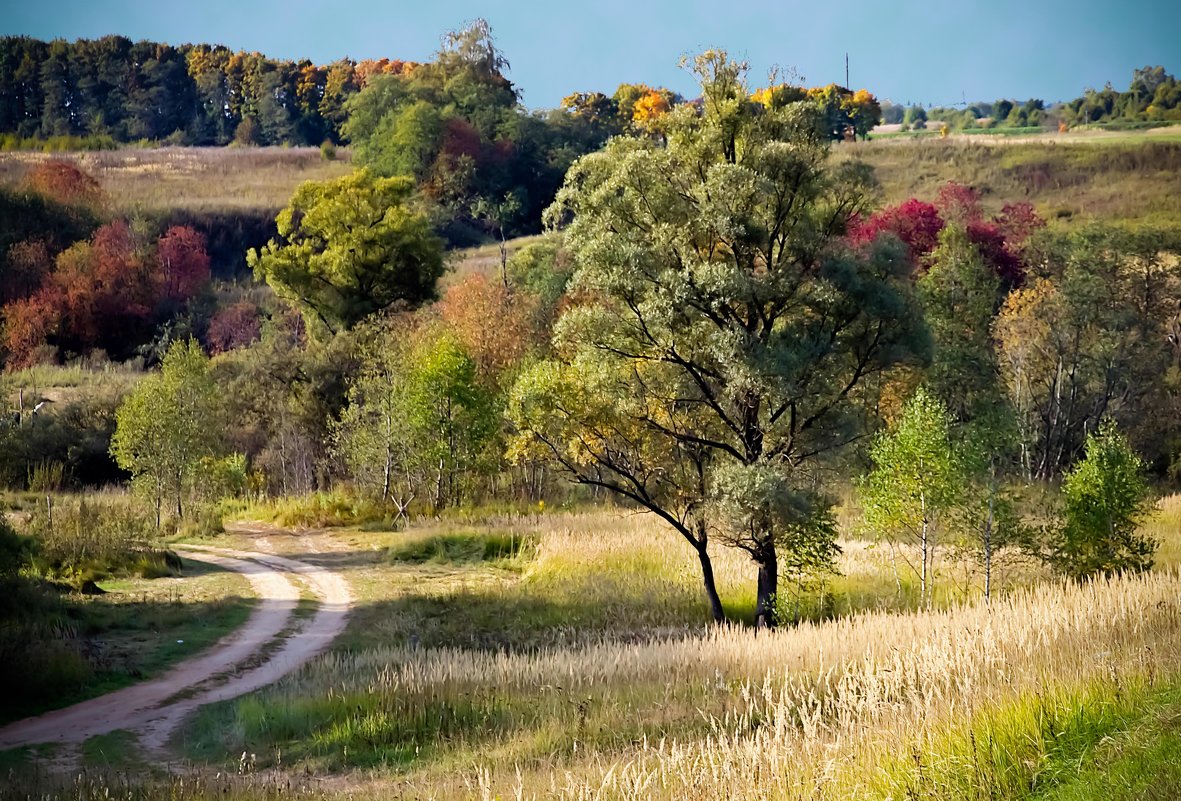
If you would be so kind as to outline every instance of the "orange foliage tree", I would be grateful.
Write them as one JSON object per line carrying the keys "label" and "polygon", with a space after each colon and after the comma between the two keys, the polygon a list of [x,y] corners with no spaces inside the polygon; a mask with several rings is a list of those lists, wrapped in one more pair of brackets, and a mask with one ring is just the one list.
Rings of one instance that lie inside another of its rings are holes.
{"label": "orange foliage tree", "polygon": [[71,161],[60,159],[52,159],[36,165],[23,180],[27,188],[65,205],[98,206],[105,200],[105,195],[98,181]]}
{"label": "orange foliage tree", "polygon": [[448,289],[438,304],[441,317],[475,362],[481,380],[495,382],[508,375],[530,350],[544,342],[547,335],[539,323],[537,298],[529,292],[506,289],[502,282],[494,280],[483,274],[473,274]]}

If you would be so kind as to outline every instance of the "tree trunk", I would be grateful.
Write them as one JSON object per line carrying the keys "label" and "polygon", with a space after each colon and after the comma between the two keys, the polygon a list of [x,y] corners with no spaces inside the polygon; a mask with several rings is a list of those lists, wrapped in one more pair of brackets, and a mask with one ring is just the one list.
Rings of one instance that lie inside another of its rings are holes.
{"label": "tree trunk", "polygon": [[501,273],[503,285],[506,293],[510,291],[509,280],[507,274],[507,246],[503,224],[498,228],[499,234],[499,251],[501,266]]}
{"label": "tree trunk", "polygon": [[921,541],[921,560],[920,583],[921,603],[926,604],[928,591],[928,570],[929,548],[929,522],[926,511],[925,494],[920,492],[920,503],[922,516],[920,537]]}
{"label": "tree trunk", "polygon": [[388,449],[384,465],[383,476],[382,503],[387,503],[390,497],[391,487],[392,457]]}
{"label": "tree trunk", "polygon": [[777,556],[773,545],[769,548],[764,550],[757,561],[758,565],[757,594],[755,624],[757,628],[772,628],[776,625],[775,603],[777,594],[778,572]]}
{"label": "tree trunk", "polygon": [[440,456],[437,472],[434,503],[436,517],[442,509],[445,477],[444,470],[445,469],[444,458]]}
{"label": "tree trunk", "polygon": [[707,548],[707,542],[702,542],[696,548],[702,571],[703,581],[705,591],[713,619],[715,623],[721,623],[725,621],[724,608],[717,590],[711,561]]}
{"label": "tree trunk", "polygon": [[994,521],[994,510],[995,488],[991,483],[988,504],[988,514],[985,525],[984,536],[985,585],[984,590],[986,605],[990,605],[991,587],[992,538],[992,532]]}

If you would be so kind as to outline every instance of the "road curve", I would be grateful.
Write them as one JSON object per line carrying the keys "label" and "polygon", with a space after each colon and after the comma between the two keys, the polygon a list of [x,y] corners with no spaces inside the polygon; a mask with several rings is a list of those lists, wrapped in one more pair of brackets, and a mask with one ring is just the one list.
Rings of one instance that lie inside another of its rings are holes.
{"label": "road curve", "polygon": [[[199,546],[184,546],[178,549],[181,557],[209,563],[244,574],[261,600],[245,624],[204,654],[178,664],[159,677],[78,704],[0,728],[0,750],[42,743],[79,744],[89,738],[123,728],[139,734],[143,745],[158,751],[186,715],[200,706],[251,692],[278,680],[326,648],[344,628],[353,597],[344,579],[322,568],[295,560],[266,554]],[[281,644],[256,665],[236,674],[232,672],[275,640],[289,625],[299,597],[299,590],[284,574],[301,576],[320,603],[311,621],[294,634],[281,640]]]}
{"label": "road curve", "polygon": [[213,553],[242,558],[249,556],[265,565],[300,575],[317,597],[319,604],[310,622],[294,636],[287,638],[277,651],[258,666],[215,686],[162,708],[137,728],[142,746],[149,750],[161,751],[172,733],[185,717],[200,706],[240,696],[273,683],[302,665],[327,648],[344,629],[353,601],[353,595],[346,581],[338,575],[321,567],[284,557],[266,554],[253,554],[222,548],[202,548],[202,553]]}

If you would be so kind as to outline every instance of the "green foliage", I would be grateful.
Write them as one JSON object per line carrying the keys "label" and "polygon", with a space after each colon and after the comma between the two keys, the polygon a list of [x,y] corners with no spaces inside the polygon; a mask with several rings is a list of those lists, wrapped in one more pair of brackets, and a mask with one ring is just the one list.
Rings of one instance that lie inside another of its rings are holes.
{"label": "green foliage", "polygon": [[246,259],[259,279],[265,279],[279,296],[299,305],[311,330],[335,333],[350,328],[366,316],[398,304],[413,306],[432,297],[443,266],[441,243],[433,234],[426,216],[412,207],[413,182],[405,178],[380,178],[365,169],[333,181],[304,183],[277,219],[279,237],[260,251],[251,250]]}
{"label": "green foliage", "polygon": [[930,255],[928,268],[917,282],[918,294],[934,345],[932,362],[924,376],[930,391],[948,405],[952,418],[965,423],[1003,403],[1003,393],[992,335],[992,323],[1001,300],[1001,284],[961,225],[949,224],[940,233],[938,246]]}
{"label": "green foliage", "polygon": [[1181,120],[1181,83],[1160,65],[1135,69],[1129,89],[1125,92],[1118,92],[1109,84],[1100,90],[1089,88],[1084,95],[1065,104],[1064,115],[1071,125],[1088,125],[1094,123],[1157,123]]}
{"label": "green foliage", "polygon": [[253,519],[265,519],[285,528],[306,529],[356,525],[378,521],[387,522],[392,525],[387,507],[377,503],[368,495],[363,496],[343,489],[327,492],[315,492],[302,495],[287,495],[247,508],[246,515]]}
{"label": "green foliage", "polygon": [[27,563],[33,551],[32,542],[29,538],[18,534],[5,517],[0,514],[0,585],[16,577]]}
{"label": "green foliage", "polygon": [[111,445],[111,452],[120,466],[132,474],[135,485],[155,503],[159,525],[161,504],[170,499],[177,519],[184,518],[184,497],[191,492],[203,459],[215,455],[221,446],[218,428],[218,390],[208,369],[208,359],[194,339],[175,342],[166,352],[160,373],[146,377],[127,397],[116,412],[117,427]]}
{"label": "green foliage", "polygon": [[1110,227],[1091,227],[1075,233],[1043,236],[1035,244],[1037,275],[1008,295],[994,326],[1002,374],[1010,402],[1017,412],[1027,476],[1050,480],[1081,457],[1086,435],[1107,416],[1117,421],[1137,449],[1166,464],[1171,446],[1179,437],[1170,372],[1175,362],[1176,313],[1181,301],[1181,245],[1175,233],[1151,228],[1128,231]]}
{"label": "green foliage", "polygon": [[[897,253],[878,249],[864,256],[836,246],[847,220],[867,202],[866,174],[855,167],[832,169],[827,161],[827,141],[811,104],[793,103],[768,110],[750,102],[743,66],[712,50],[695,60],[704,98],[704,111],[682,106],[665,115],[663,139],[622,136],[576,163],[548,216],[553,225],[569,222],[564,240],[577,265],[571,288],[587,300],[561,316],[553,340],[559,358],[524,373],[508,409],[519,433],[513,453],[548,457],[576,481],[606,488],[660,514],[702,554],[714,475],[725,468],[756,470],[730,487],[770,488],[761,471],[773,471],[799,494],[813,486],[809,465],[851,439],[865,418],[869,378],[925,353],[928,343]],[[788,506],[767,497],[765,522],[726,535],[752,554],[763,570],[760,586],[766,615],[777,578],[775,556],[779,525],[769,513]]]}
{"label": "green foliage", "polygon": [[507,270],[510,285],[524,289],[539,299],[539,310],[552,315],[565,293],[573,271],[573,266],[568,254],[564,251],[561,238],[557,236],[549,236],[540,241],[529,244],[519,250],[508,259]]}
{"label": "green foliage", "polygon": [[1143,571],[1151,568],[1158,542],[1138,532],[1139,524],[1144,521],[1152,506],[1142,461],[1111,421],[1106,421],[1086,441],[1086,456],[1066,476],[1063,484],[1064,522],[1052,544],[1051,559],[1060,571],[1077,578],[1099,575],[1107,576],[1126,571]]}
{"label": "green foliage", "polygon": [[1140,681],[1092,682],[1078,687],[1055,687],[1004,702],[963,719],[961,715],[935,732],[911,753],[891,755],[883,760],[877,790],[883,798],[904,797],[918,801],[976,801],[980,799],[1044,799],[1048,801],[1096,801],[1174,798],[1181,782],[1177,767],[1181,746],[1174,722],[1181,699],[1175,678],[1157,686]]}
{"label": "green foliage", "polygon": [[946,405],[922,386],[907,403],[897,424],[877,437],[869,453],[875,466],[863,481],[860,490],[867,526],[879,535],[918,548],[918,562],[906,560],[919,577],[923,601],[929,601],[933,590],[934,568],[938,546],[947,542],[954,529],[956,509],[963,503],[967,487],[963,461],[953,446],[951,431],[952,420]]}
{"label": "green foliage", "polygon": [[475,362],[452,335],[427,331],[419,334],[416,341],[406,342],[407,329],[377,323],[371,343],[366,346],[359,375],[350,388],[347,405],[333,431],[335,450],[359,485],[383,503],[392,501],[403,515],[412,499],[428,497],[435,511],[460,502],[470,493],[470,477],[491,467],[490,443],[498,428],[494,397],[478,383]]}
{"label": "green foliage", "polygon": [[592,112],[596,104],[574,110],[530,113],[519,105],[516,89],[505,76],[509,64],[495,47],[488,23],[478,19],[465,28],[448,34],[434,61],[398,73],[373,76],[347,104],[348,118],[343,129],[353,144],[354,159],[383,176],[414,176],[425,196],[438,205],[433,208],[442,233],[450,242],[472,244],[487,231],[504,236],[538,231],[543,209],[551,202],[569,165],[578,157],[599,148],[618,129],[617,122]]}
{"label": "green foliage", "polygon": [[[376,321],[368,330],[362,330],[361,368],[348,389],[346,405],[332,431],[333,450],[357,485],[367,497],[376,498],[382,503],[408,504],[420,488],[425,460],[413,438],[413,427],[410,416],[411,398],[409,353],[403,332]],[[364,334],[372,334],[368,342]]]}
{"label": "green foliage", "polygon": [[27,560],[28,571],[44,579],[63,582],[77,588],[115,575],[136,575],[148,577],[172,574],[176,562],[175,557],[155,545],[157,534],[151,520],[135,505],[117,500],[105,501],[80,498],[76,500],[50,500],[39,503],[24,530],[35,545]]}
{"label": "green foliage", "polygon": [[[372,134],[366,137],[357,137],[355,132],[350,134],[356,138],[356,157],[358,162],[372,168],[376,174],[387,176],[410,176],[420,181],[425,178],[437,155],[442,129],[442,119],[438,110],[432,104],[421,100],[407,104],[396,113],[383,115]],[[398,81],[394,76],[385,76],[385,81]],[[357,99],[366,98],[363,92]]]}

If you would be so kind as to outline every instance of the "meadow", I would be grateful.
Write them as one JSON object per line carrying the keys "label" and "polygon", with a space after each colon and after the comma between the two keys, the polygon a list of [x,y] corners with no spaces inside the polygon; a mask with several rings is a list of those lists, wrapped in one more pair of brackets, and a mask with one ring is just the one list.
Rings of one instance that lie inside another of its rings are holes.
{"label": "meadow", "polygon": [[[985,207],[996,212],[1005,201],[1028,200],[1054,225],[1101,219],[1152,224],[1173,224],[1181,208],[1181,135],[1176,127],[1127,132],[1086,132],[1030,136],[972,135],[876,138],[866,142],[842,143],[833,149],[836,159],[860,159],[873,167],[886,205],[912,197],[931,198],[950,180],[980,190]],[[16,184],[33,164],[51,158],[69,158],[96,178],[119,212],[179,210],[195,212],[267,210],[275,212],[284,207],[301,181],[331,179],[348,173],[352,166],[348,149],[338,150],[336,159],[326,160],[317,148],[283,147],[244,148],[126,147],[117,150],[61,153],[0,152],[0,184]],[[496,243],[471,250],[471,258],[485,267],[500,259]]]}
{"label": "meadow", "polygon": [[1135,132],[1131,133],[1026,137],[980,136],[927,137],[919,139],[890,139],[844,144],[834,150],[837,159],[858,159],[872,166],[885,204],[895,204],[911,197],[931,200],[949,180],[977,189],[985,208],[995,212],[1006,202],[1030,201],[1051,225],[1066,226],[1101,220],[1129,224],[1175,225],[1181,214],[1181,141],[1161,133]]}
{"label": "meadow", "polygon": [[307,180],[326,180],[346,174],[351,168],[347,150],[338,150],[334,159],[325,159],[319,148],[293,147],[236,148],[156,147],[146,148],[127,147],[114,150],[62,153],[0,152],[0,183],[15,185],[34,164],[51,159],[68,158],[96,179],[119,213],[168,210],[203,211],[237,211],[261,209],[275,213],[286,205],[298,184]]}
{"label": "meadow", "polygon": [[[1181,601],[1181,495],[1167,495],[1140,530],[1160,541],[1152,571],[1069,582],[1017,547],[999,552],[987,600],[981,570],[966,548],[940,547],[931,602],[923,601],[907,546],[867,532],[850,488],[837,512],[840,553],[835,570],[803,578],[784,570],[775,602],[782,627],[756,631],[755,565],[744,552],[713,544],[713,568],[730,620],[711,626],[697,561],[683,540],[653,516],[563,492],[501,499],[519,478],[501,461],[481,497],[428,509],[421,493],[408,526],[338,471],[325,421],[337,414],[359,366],[329,350],[302,364],[277,338],[216,359],[253,377],[270,393],[220,421],[246,447],[277,446],[225,501],[188,486],[202,517],[161,531],[120,511],[130,496],[108,492],[97,515],[40,474],[15,476],[31,490],[4,496],[2,508],[37,539],[38,554],[20,569],[63,588],[105,590],[92,597],[66,593],[28,601],[55,652],[27,673],[45,681],[10,717],[76,700],[156,673],[240,624],[252,607],[240,577],[204,569],[178,575],[165,550],[186,543],[279,553],[337,572],[357,597],[347,627],[324,653],[272,686],[199,709],[169,743],[179,767],[145,755],[130,732],[113,732],[82,745],[82,774],[53,775],[51,750],[0,753],[0,798],[151,798],[924,799],[1171,798],[1181,792]],[[1174,224],[1181,218],[1181,145],[1161,136],[913,138],[838,145],[835,158],[872,164],[885,203],[933,197],[949,180],[971,185],[989,213],[1008,201],[1028,200],[1058,229],[1100,220],[1128,226]],[[121,210],[276,210],[299,181],[342,175],[349,167],[309,149],[162,149],[78,154]],[[119,367],[96,363],[38,367],[5,376],[0,393],[11,400],[21,390],[64,407],[103,395],[108,411],[86,416],[108,426],[96,450],[107,467],[112,411],[144,375],[140,361]],[[444,289],[500,272],[500,244],[453,253]],[[323,471],[298,486],[325,486],[318,494],[267,488],[265,470],[285,469],[289,455]],[[36,154],[0,154],[0,181],[16,181]],[[7,653],[19,656],[23,630],[7,627]],[[57,524],[39,523],[48,494],[58,506]],[[499,305],[470,328],[496,327]],[[510,242],[509,254],[535,241]]]}
{"label": "meadow", "polygon": [[[638,799],[643,798],[1163,798],[1181,785],[1173,760],[1181,746],[1174,722],[1181,713],[1181,606],[1178,602],[1181,498],[1170,495],[1145,527],[1163,540],[1156,569],[1149,574],[1082,583],[1057,581],[1010,553],[1001,590],[985,604],[975,566],[947,551],[935,608],[921,609],[912,577],[894,578],[898,567],[887,544],[843,537],[839,573],[782,602],[801,619],[774,632],[756,632],[742,625],[709,627],[689,549],[652,517],[619,510],[474,515],[416,522],[403,532],[366,526],[268,534],[274,548],[344,574],[360,600],[347,630],[327,654],[263,692],[202,709],[173,742],[201,779],[146,778],[132,743],[88,743],[90,772],[70,790],[83,798],[114,790],[126,797],[266,797],[280,787],[297,797]],[[740,552],[718,548],[715,559],[721,593],[738,615],[753,607],[752,565]],[[23,757],[13,763],[23,786],[49,791],[54,785]],[[238,547],[250,536],[239,532],[219,540]],[[117,773],[133,763],[141,777],[132,782]]]}

